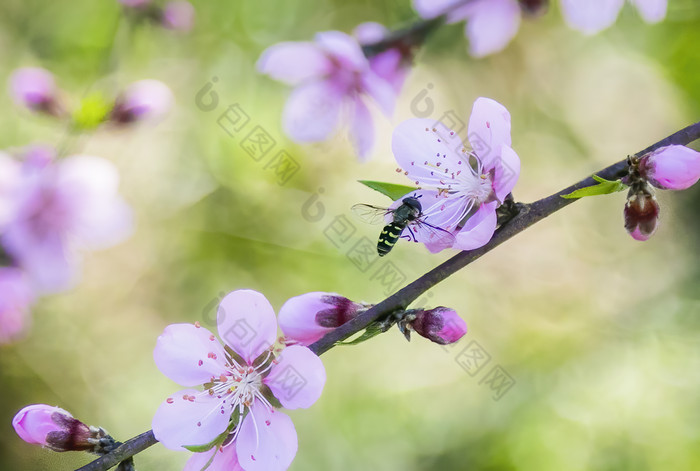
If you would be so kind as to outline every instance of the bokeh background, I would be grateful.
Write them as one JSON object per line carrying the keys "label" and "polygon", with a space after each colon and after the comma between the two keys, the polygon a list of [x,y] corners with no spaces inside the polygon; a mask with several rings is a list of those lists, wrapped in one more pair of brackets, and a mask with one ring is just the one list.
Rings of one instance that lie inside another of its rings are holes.
{"label": "bokeh background", "polygon": [[[408,1],[278,0],[198,1],[195,30],[182,36],[148,24],[128,25],[116,0],[3,0],[0,4],[0,79],[5,80],[16,66],[40,65],[53,71],[68,100],[76,102],[89,90],[113,91],[134,80],[151,77],[166,82],[177,96],[177,106],[165,121],[125,131],[104,129],[69,141],[74,151],[107,157],[122,170],[122,192],[137,214],[137,231],[125,244],[85,257],[82,283],[73,291],[43,299],[33,311],[33,326],[24,340],[0,348],[0,470],[72,470],[92,459],[87,455],[51,453],[20,442],[10,426],[13,415],[28,402],[60,405],[88,424],[101,425],[122,441],[148,429],[158,404],[179,387],[158,372],[151,357],[156,338],[169,323],[198,321],[212,329],[214,307],[221,294],[243,287],[262,291],[277,309],[290,297],[309,291],[333,291],[359,301],[379,302],[389,289],[372,274],[389,260],[408,283],[452,254],[430,255],[423,247],[402,241],[389,256],[363,273],[347,257],[348,250],[362,237],[376,239],[379,229],[359,221],[348,208],[358,202],[387,205],[389,200],[355,182],[361,178],[404,183],[390,152],[391,127],[423,110],[436,120],[451,110],[466,123],[475,97],[487,95],[512,111],[513,145],[524,165],[514,196],[522,202],[541,198],[700,119],[700,3],[689,0],[670,0],[668,19],[659,25],[645,25],[628,4],[613,28],[588,38],[565,26],[556,3],[544,17],[523,22],[519,35],[504,52],[479,61],[468,57],[461,24],[441,28],[419,53],[391,120],[376,114],[378,140],[370,163],[357,163],[344,133],[323,144],[299,146],[286,139],[279,119],[289,88],[255,73],[255,61],[266,47],[279,41],[310,39],[317,30],[349,30],[370,19],[396,28],[417,18]],[[358,346],[335,348],[322,357],[329,376],[323,396],[311,410],[290,411],[299,435],[299,451],[291,469],[302,470],[564,470],[700,470],[700,279],[698,243],[700,188],[679,193],[661,192],[662,218],[658,233],[645,244],[632,240],[621,225],[625,194],[585,199],[550,217],[431,290],[421,303],[454,307],[468,321],[469,334],[449,350],[418,337],[408,344],[396,330]],[[0,98],[0,148],[63,142],[65,130],[51,121],[16,108],[5,93]],[[254,124],[262,126],[276,142],[273,152],[287,150],[301,168],[285,185],[240,146]],[[136,457],[139,471],[181,469],[188,456],[157,445]],[[473,376],[460,366],[459,353],[474,340],[492,360]],[[251,117],[247,128],[231,137],[216,121],[234,103]],[[336,217],[346,217],[357,229],[349,242],[336,246],[325,234]],[[497,365],[516,381],[498,401],[484,378]],[[195,96],[209,82],[219,102],[210,112],[197,107]],[[316,221],[302,207],[315,194],[326,212]]]}

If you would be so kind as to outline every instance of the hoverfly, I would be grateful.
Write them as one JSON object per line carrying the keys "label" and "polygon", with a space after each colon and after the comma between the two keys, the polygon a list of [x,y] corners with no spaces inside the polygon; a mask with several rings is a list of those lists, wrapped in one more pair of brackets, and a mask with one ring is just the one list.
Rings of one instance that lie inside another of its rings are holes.
{"label": "hoverfly", "polygon": [[364,204],[356,204],[351,209],[366,222],[374,224],[387,220],[387,216],[391,216],[390,222],[384,226],[379,236],[377,250],[379,257],[384,256],[390,252],[405,230],[409,232],[410,236],[402,236],[404,238],[418,242],[412,226],[417,226],[431,232],[431,236],[436,235],[442,238],[449,238],[454,239],[454,235],[446,230],[426,222],[419,196],[410,196],[403,199],[401,204],[395,208],[387,208]]}

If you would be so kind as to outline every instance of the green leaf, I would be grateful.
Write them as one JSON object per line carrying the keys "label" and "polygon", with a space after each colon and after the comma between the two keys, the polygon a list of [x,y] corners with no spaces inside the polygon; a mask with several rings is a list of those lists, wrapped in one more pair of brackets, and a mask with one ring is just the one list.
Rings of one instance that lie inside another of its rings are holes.
{"label": "green leaf", "polygon": [[360,183],[389,197],[393,201],[397,200],[408,193],[417,189],[418,188],[408,186],[376,181],[359,180]]}
{"label": "green leaf", "polygon": [[76,129],[81,130],[89,130],[93,129],[106,120],[107,116],[113,107],[113,102],[109,101],[100,93],[92,93],[82,99],[79,108],[73,113],[73,124]]}
{"label": "green leaf", "polygon": [[361,336],[351,341],[345,342],[340,341],[335,344],[337,345],[355,345],[370,339],[385,331],[382,327],[377,324],[373,324],[369,326]]}
{"label": "green leaf", "polygon": [[596,175],[593,175],[593,179],[598,182],[598,184],[576,190],[571,193],[566,195],[562,195],[562,198],[570,199],[574,199],[591,196],[610,194],[617,192],[623,191],[629,187],[619,180],[613,181],[607,180]]}
{"label": "green leaf", "polygon": [[199,453],[208,451],[209,450],[216,446],[216,443],[211,442],[211,443],[204,445],[183,445],[184,448],[190,451]]}
{"label": "green leaf", "polygon": [[184,448],[190,451],[199,453],[208,451],[216,446],[220,446],[229,435],[229,431],[228,429],[215,438],[210,442],[206,444],[200,445],[183,445]]}

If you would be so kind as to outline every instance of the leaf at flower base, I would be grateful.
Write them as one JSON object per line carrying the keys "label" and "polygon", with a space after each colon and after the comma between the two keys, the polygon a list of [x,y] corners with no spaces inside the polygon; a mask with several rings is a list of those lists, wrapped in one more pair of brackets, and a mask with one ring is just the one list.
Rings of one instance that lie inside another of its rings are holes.
{"label": "leaf at flower base", "polygon": [[336,345],[355,345],[370,339],[386,330],[381,326],[377,324],[373,324],[368,327],[362,335],[355,339],[350,341],[345,342],[341,341],[337,342]]}
{"label": "leaf at flower base", "polygon": [[402,185],[383,182],[362,180],[358,180],[358,182],[387,196],[393,201],[397,200],[408,193],[417,189],[418,188]]}
{"label": "leaf at flower base", "polygon": [[100,93],[92,93],[82,99],[79,108],[73,113],[73,123],[76,129],[83,130],[92,130],[106,120],[107,116],[113,107],[113,103],[109,101]]}
{"label": "leaf at flower base", "polygon": [[599,183],[598,184],[576,190],[566,195],[560,196],[563,198],[570,199],[574,199],[591,196],[610,194],[617,192],[623,191],[629,187],[620,181],[621,180],[612,181],[593,175],[592,178]]}
{"label": "leaf at flower base", "polygon": [[228,436],[230,432],[227,430],[219,435],[210,442],[206,444],[200,445],[183,445],[184,448],[190,451],[198,453],[205,452],[212,449],[216,446],[220,446],[225,440]]}

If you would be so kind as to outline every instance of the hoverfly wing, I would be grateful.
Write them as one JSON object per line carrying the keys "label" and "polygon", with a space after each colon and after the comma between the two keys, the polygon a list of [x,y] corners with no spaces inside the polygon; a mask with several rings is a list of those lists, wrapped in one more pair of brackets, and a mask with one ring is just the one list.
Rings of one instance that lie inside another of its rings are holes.
{"label": "hoverfly wing", "polygon": [[364,204],[354,204],[351,209],[357,216],[365,222],[371,224],[377,224],[382,223],[386,224],[386,220],[385,217],[393,212],[392,210],[387,208]]}

